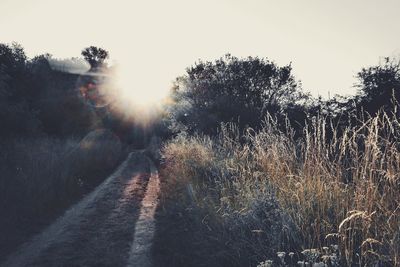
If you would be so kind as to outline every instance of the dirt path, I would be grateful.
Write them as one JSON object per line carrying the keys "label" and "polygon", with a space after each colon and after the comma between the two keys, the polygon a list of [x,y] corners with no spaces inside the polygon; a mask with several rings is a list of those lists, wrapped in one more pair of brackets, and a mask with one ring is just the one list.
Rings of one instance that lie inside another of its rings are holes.
{"label": "dirt path", "polygon": [[151,266],[150,256],[150,250],[154,233],[154,214],[157,202],[159,187],[159,180],[157,171],[152,162],[140,152],[132,153],[117,170],[90,194],[86,196],[83,200],[72,207],[62,216],[40,234],[36,236],[8,258],[1,266],[106,266]]}

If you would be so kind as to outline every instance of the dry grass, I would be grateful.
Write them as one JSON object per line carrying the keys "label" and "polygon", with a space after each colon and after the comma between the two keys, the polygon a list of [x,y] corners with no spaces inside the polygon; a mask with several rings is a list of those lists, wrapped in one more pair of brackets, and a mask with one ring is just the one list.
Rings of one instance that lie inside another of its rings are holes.
{"label": "dry grass", "polygon": [[79,141],[72,139],[66,140],[62,140],[47,138],[32,139],[10,140],[1,144],[2,151],[0,155],[2,163],[0,167],[2,176],[0,182],[2,183],[1,190],[2,203],[9,208],[18,204],[22,206],[27,205],[26,209],[35,209],[42,207],[57,195],[58,188],[57,183],[63,184],[68,178],[70,171],[63,167],[65,163],[64,160],[66,155],[76,147]]}
{"label": "dry grass", "polygon": [[72,138],[68,139],[58,139],[46,137],[14,140],[3,140],[0,144],[1,151],[0,156],[0,218],[0,234],[2,238],[0,245],[0,259],[22,242],[26,241],[29,236],[38,231],[53,220],[70,205],[109,175],[123,157],[121,150],[121,143],[100,132],[93,132],[81,141]]}
{"label": "dry grass", "polygon": [[[260,132],[248,131],[243,138],[247,142],[239,142],[239,134],[233,126],[223,128],[219,138],[211,140],[207,137],[190,137],[182,136],[166,144],[163,151],[165,163],[163,172],[165,179],[186,185],[189,194],[196,207],[207,211],[210,228],[218,226],[218,238],[223,238],[233,246],[235,262],[250,255],[254,261],[268,257],[280,249],[301,251],[310,248],[322,249],[326,245],[338,244],[342,265],[353,266],[370,266],[377,263],[400,266],[400,122],[384,113],[375,117],[364,120],[357,126],[349,126],[339,132],[326,118],[317,118],[304,128],[304,137],[296,141],[289,126],[285,132],[280,131],[273,120],[269,118]],[[272,207],[265,203],[273,203],[276,198],[277,205]]]}

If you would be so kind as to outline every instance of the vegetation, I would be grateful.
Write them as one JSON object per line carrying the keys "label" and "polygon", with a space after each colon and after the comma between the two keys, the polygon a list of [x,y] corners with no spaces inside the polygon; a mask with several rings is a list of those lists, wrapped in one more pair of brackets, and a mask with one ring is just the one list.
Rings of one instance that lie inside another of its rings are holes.
{"label": "vegetation", "polygon": [[109,56],[109,55],[108,51],[104,50],[104,49],[93,46],[91,46],[82,50],[82,55],[86,61],[90,64],[91,68],[94,69],[104,66],[105,62],[105,61]]}
{"label": "vegetation", "polygon": [[199,131],[213,135],[221,122],[235,122],[242,129],[246,127],[259,128],[266,113],[272,113],[278,116],[282,116],[286,113],[296,110],[297,115],[302,113],[304,108],[300,104],[304,102],[307,98],[291,73],[291,66],[278,67],[275,63],[265,59],[249,57],[244,59],[239,59],[228,54],[214,62],[199,62],[195,65],[187,69],[187,75],[178,78],[175,83],[176,97],[180,101],[185,100],[190,106],[185,113],[174,117],[177,121],[183,123],[189,132]]}
{"label": "vegetation", "polygon": [[108,176],[122,159],[126,151],[117,136],[108,130],[93,130],[103,128],[102,118],[82,101],[76,89],[79,76],[50,68],[50,62],[56,61],[64,63],[47,54],[28,59],[20,45],[14,43],[10,45],[0,44],[0,171],[0,224],[1,246],[0,260],[33,234],[56,218],[60,213]]}
{"label": "vegetation", "polygon": [[303,129],[305,138],[294,140],[292,127],[282,132],[271,118],[265,121],[264,127],[258,132],[248,130],[244,136],[246,142],[242,144],[236,127],[223,127],[218,137],[194,136],[180,136],[165,144],[163,152],[164,160],[163,177],[172,189],[162,191],[167,199],[174,196],[174,187],[183,188],[182,193],[188,194],[190,202],[180,201],[179,196],[175,198],[182,212],[186,209],[196,209],[201,216],[197,218],[203,235],[192,241],[202,247],[208,240],[219,240],[208,257],[219,257],[224,266],[244,266],[253,265],[264,259],[275,259],[277,251],[296,252],[296,262],[304,259],[298,253],[306,249],[321,249],[338,244],[341,266],[372,266],[377,263],[395,265],[399,264],[400,222],[400,172],[399,121],[388,117],[384,112],[364,121],[362,126],[348,126],[340,137],[333,128],[334,138],[329,141],[325,133],[327,128],[333,127],[326,118],[320,117]]}
{"label": "vegetation", "polygon": [[[232,60],[228,57],[227,62],[202,63],[188,70],[188,75],[183,80],[196,80],[186,84],[187,97],[191,98],[188,105],[179,104],[185,107],[186,120],[180,120],[179,134],[173,139],[165,143],[162,152],[163,160],[160,174],[164,177],[160,213],[160,240],[170,240],[181,236],[171,249],[158,247],[157,253],[164,255],[163,262],[168,266],[257,266],[305,266],[316,263],[332,266],[398,266],[400,262],[400,172],[399,106],[396,100],[400,91],[399,63],[386,59],[381,65],[363,69],[359,74],[359,91],[355,96],[347,98],[338,96],[328,101],[308,99],[298,110],[306,115],[299,121],[289,112],[287,102],[276,101],[278,108],[262,115],[249,108],[249,113],[255,116],[250,120],[237,122],[236,118],[229,115],[236,114],[226,107],[230,102],[217,101],[218,95],[231,87],[232,77],[238,76],[239,81],[245,81],[250,75],[242,70],[234,71],[226,67]],[[196,113],[199,108],[207,109],[206,114],[219,116],[202,116],[201,127],[190,125],[198,120],[191,112]],[[234,102],[235,112],[241,112],[240,97],[230,91],[221,97],[225,100],[232,98],[240,102]],[[259,64],[247,59],[233,59],[236,64]],[[253,90],[252,85],[244,84],[239,90],[243,93]],[[276,92],[280,91],[269,84],[262,90]],[[178,90],[177,101],[186,101]],[[268,84],[268,78],[257,73],[256,77],[264,77],[264,84]],[[257,107],[261,109],[267,103],[263,99]],[[178,255],[173,251],[189,251],[184,255]],[[200,90],[200,104],[195,104]],[[170,227],[168,220],[176,223]],[[255,128],[245,127],[252,124]],[[205,102],[203,96],[209,96]]]}
{"label": "vegetation", "polygon": [[[95,47],[84,48],[82,55],[91,67],[89,73],[82,75],[62,72],[80,60],[58,60],[47,54],[28,59],[19,44],[0,44],[0,159],[0,209],[3,243],[2,257],[31,234],[47,223],[108,175],[129,148],[147,145],[150,132],[157,132],[164,141],[160,163],[162,190],[154,252],[160,266],[303,266],[323,262],[330,266],[396,266],[400,264],[400,117],[398,100],[400,96],[400,62],[387,58],[378,65],[362,69],[358,74],[358,92],[352,97],[336,96],[330,100],[315,99],[303,92],[301,82],[293,77],[291,65],[280,67],[270,60],[256,57],[240,58],[227,55],[213,62],[199,62],[187,69],[187,73],[176,80],[170,103],[159,123],[144,130],[134,121],[117,121],[105,105],[87,105],[80,92],[96,102],[96,87],[101,79],[90,76],[104,76],[108,51]],[[23,227],[33,225],[25,232],[15,226]]]}
{"label": "vegetation", "polygon": [[90,149],[86,149],[88,141],[86,137],[81,143],[76,138],[60,139],[48,137],[29,138],[1,141],[0,168],[1,177],[0,182],[0,212],[2,219],[0,223],[0,229],[2,238],[0,242],[1,251],[0,258],[11,252],[18,245],[26,241],[27,237],[38,231],[61,214],[63,210],[76,201],[111,173],[123,156],[121,146],[111,141],[113,139],[90,138],[97,144]]}

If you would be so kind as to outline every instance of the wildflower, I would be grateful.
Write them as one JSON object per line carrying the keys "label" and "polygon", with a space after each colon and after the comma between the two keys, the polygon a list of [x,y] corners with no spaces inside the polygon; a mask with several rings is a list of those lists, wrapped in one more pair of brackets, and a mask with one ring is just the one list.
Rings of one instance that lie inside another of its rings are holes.
{"label": "wildflower", "polygon": [[267,260],[263,262],[262,262],[257,265],[257,267],[272,267],[273,265],[273,261],[271,260]]}
{"label": "wildflower", "polygon": [[286,254],[285,252],[277,252],[277,255],[283,265],[285,263],[284,259]]}
{"label": "wildflower", "polygon": [[312,262],[316,262],[317,259],[320,255],[319,251],[316,249],[307,249],[301,252],[307,260],[311,261]]}

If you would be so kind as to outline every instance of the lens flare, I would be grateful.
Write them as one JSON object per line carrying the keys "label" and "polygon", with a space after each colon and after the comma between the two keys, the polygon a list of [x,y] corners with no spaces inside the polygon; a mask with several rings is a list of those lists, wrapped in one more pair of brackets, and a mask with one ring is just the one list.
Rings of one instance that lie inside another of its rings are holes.
{"label": "lens flare", "polygon": [[[109,67],[96,69],[85,72],[79,79],[78,84],[79,94],[86,104],[96,109],[104,109],[115,118],[121,119],[126,122],[144,125],[150,125],[161,117],[163,113],[164,107],[169,102],[170,84],[166,78],[167,74],[162,73],[158,75],[154,72],[149,72],[152,66],[138,68],[133,64],[127,64],[123,62],[119,62]],[[133,62],[133,59],[128,62]]]}
{"label": "lens flare", "polygon": [[110,103],[108,108],[114,116],[130,121],[144,125],[149,125],[162,116],[163,108],[168,101],[168,96],[170,92],[169,84],[156,76],[149,77],[143,74],[149,72],[145,69],[136,69],[128,64],[118,63],[109,68],[106,75],[108,78],[97,84],[97,88],[103,98],[106,98],[105,102]]}

